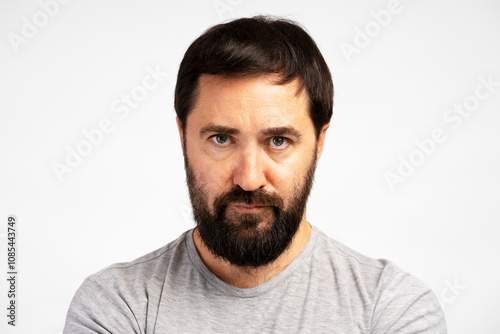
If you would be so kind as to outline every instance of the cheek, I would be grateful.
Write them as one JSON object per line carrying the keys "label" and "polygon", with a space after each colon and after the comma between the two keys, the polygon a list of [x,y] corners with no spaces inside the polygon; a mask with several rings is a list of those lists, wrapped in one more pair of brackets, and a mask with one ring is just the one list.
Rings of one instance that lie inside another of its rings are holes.
{"label": "cheek", "polygon": [[269,191],[275,192],[278,195],[284,200],[284,205],[288,206],[290,201],[294,195],[297,186],[301,186],[303,182],[302,171],[293,166],[288,167],[284,166],[280,166],[280,168],[275,168],[268,176]]}
{"label": "cheek", "polygon": [[230,189],[231,181],[230,172],[224,164],[218,164],[205,158],[200,154],[192,163],[200,187],[201,186],[208,196],[207,200],[211,205],[216,197],[221,194]]}
{"label": "cheek", "polygon": [[310,154],[305,154],[292,160],[288,161],[286,165],[282,165],[274,169],[274,171],[269,175],[270,179],[269,179],[275,190],[285,201],[285,206],[293,196],[297,195],[296,192],[302,188],[306,180],[306,176],[310,169],[311,165],[313,162],[313,152]]}

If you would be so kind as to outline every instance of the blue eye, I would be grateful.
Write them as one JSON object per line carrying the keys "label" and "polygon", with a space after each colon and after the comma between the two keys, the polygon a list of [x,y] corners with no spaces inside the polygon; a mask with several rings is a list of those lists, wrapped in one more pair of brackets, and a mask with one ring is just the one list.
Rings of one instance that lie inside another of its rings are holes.
{"label": "blue eye", "polygon": [[274,146],[278,146],[278,147],[283,145],[285,142],[284,138],[282,137],[273,137],[272,140],[272,142]]}
{"label": "blue eye", "polygon": [[274,137],[270,138],[270,146],[276,149],[285,149],[290,143],[289,139],[282,137],[276,136],[278,137]]}
{"label": "blue eye", "polygon": [[221,134],[217,134],[212,137],[213,142],[219,145],[224,145],[228,140],[228,139],[227,135]]}

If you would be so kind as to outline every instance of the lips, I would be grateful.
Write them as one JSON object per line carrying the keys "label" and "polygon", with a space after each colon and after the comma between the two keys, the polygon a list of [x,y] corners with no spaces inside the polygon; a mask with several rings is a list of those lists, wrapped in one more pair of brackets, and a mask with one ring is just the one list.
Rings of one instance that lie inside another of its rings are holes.
{"label": "lips", "polygon": [[236,204],[232,204],[235,208],[241,212],[251,213],[260,211],[262,209],[266,207],[267,206],[259,205],[251,205],[238,203]]}

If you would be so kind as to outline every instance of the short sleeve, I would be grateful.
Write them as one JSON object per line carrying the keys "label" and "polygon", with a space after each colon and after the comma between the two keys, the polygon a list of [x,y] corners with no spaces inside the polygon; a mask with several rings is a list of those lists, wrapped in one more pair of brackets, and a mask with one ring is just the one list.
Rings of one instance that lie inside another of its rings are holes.
{"label": "short sleeve", "polygon": [[382,289],[374,309],[371,333],[375,334],[388,333],[411,333],[434,334],[447,334],[445,316],[437,298],[430,288],[417,278],[410,274],[401,272],[397,275],[387,284]]}
{"label": "short sleeve", "polygon": [[143,333],[133,313],[127,303],[94,277],[90,275],[83,283],[77,291],[71,303],[67,314],[65,327],[63,333],[68,334],[112,333],[129,334]]}

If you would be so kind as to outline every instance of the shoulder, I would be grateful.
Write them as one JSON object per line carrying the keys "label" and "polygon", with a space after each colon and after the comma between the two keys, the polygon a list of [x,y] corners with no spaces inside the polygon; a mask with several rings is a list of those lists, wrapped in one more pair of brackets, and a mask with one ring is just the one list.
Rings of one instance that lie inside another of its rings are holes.
{"label": "shoulder", "polygon": [[332,268],[334,274],[344,278],[350,281],[355,278],[359,282],[373,286],[371,290],[382,280],[387,279],[387,275],[397,275],[402,271],[393,263],[385,259],[375,259],[360,253],[335,240],[317,228],[313,227],[317,235],[313,255],[315,260],[323,262],[322,266],[326,268]]}
{"label": "shoulder", "polygon": [[170,267],[177,265],[187,258],[185,243],[186,237],[191,231],[187,231],[177,239],[162,247],[133,261],[113,264],[86,278],[75,294],[70,305],[66,318],[65,333],[141,333],[148,322],[147,316],[158,307],[166,274]]}
{"label": "shoulder", "polygon": [[144,284],[157,280],[162,280],[166,272],[171,265],[178,261],[182,261],[186,254],[186,249],[185,240],[190,231],[188,231],[166,245],[154,251],[140,257],[130,262],[116,263],[109,266],[90,276],[88,279],[108,285],[115,290],[119,290],[122,286]]}
{"label": "shoulder", "polygon": [[375,259],[360,253],[334,240],[318,230],[317,247],[315,247],[315,256],[323,262],[321,266],[331,268],[331,275],[335,277],[335,283],[342,286],[337,288],[343,290],[352,303],[366,308],[371,315],[372,333],[400,333],[404,332],[435,333],[446,333],[446,325],[443,311],[435,295],[428,285],[414,275],[402,269],[394,263],[385,259]]}

